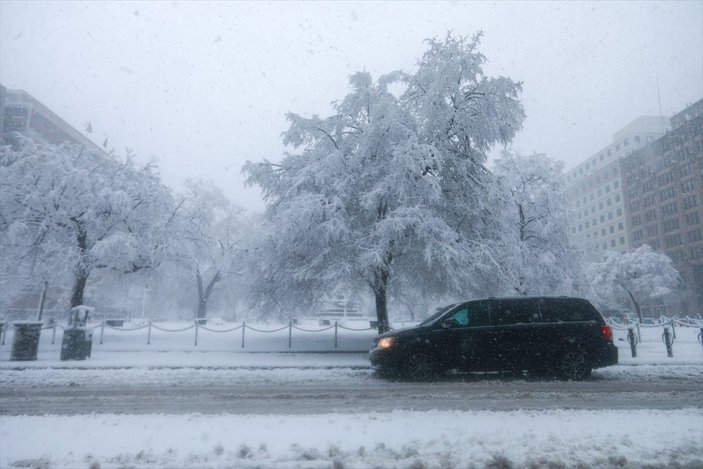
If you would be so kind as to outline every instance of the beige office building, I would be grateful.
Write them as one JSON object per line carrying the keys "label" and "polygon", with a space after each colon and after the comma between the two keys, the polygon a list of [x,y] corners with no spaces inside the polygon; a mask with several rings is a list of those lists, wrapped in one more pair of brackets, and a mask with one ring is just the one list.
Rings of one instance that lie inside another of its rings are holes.
{"label": "beige office building", "polygon": [[630,249],[629,228],[625,212],[622,176],[622,159],[665,134],[669,126],[669,118],[643,115],[615,134],[612,143],[605,147],[565,174],[565,180],[567,199],[570,204],[569,233],[571,242],[581,249],[598,251],[613,250],[624,252]]}

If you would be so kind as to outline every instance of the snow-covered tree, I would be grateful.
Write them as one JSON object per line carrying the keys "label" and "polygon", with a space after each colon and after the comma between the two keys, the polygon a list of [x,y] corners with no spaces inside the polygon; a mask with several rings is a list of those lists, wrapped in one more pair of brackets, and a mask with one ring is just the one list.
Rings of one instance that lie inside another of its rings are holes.
{"label": "snow-covered tree", "polygon": [[[508,143],[521,126],[525,114],[516,98],[521,85],[506,78],[485,77],[481,67],[485,59],[477,50],[479,35],[470,40],[448,36],[442,41],[431,39],[414,75],[395,71],[374,81],[368,73],[356,73],[350,77],[351,92],[340,102],[334,103],[334,115],[324,118],[289,114],[290,127],[284,134],[284,143],[300,151],[296,154],[288,154],[279,162],[247,163],[244,168],[249,183],[261,186],[268,205],[260,252],[265,257],[259,297],[278,289],[282,298],[293,294],[299,302],[311,300],[336,284],[366,284],[374,297],[380,332],[388,329],[387,296],[394,280],[423,291],[468,293],[489,284],[498,264],[490,242],[498,239],[488,187],[493,182],[485,166],[487,152],[496,143]],[[399,97],[388,88],[393,83],[405,88]]]}
{"label": "snow-covered tree", "polygon": [[506,270],[506,276],[512,279],[512,293],[523,295],[534,294],[573,294],[574,285],[583,283],[579,253],[568,243],[567,230],[567,207],[561,173],[563,164],[540,154],[522,156],[506,151],[494,164],[494,173],[498,179],[501,194],[505,197],[505,246],[503,266]]}
{"label": "snow-covered tree", "polygon": [[208,303],[217,285],[222,281],[238,273],[242,268],[240,262],[243,252],[242,239],[250,229],[244,211],[229,201],[218,186],[201,181],[186,181],[186,193],[182,196],[176,219],[178,235],[171,240],[168,257],[191,271],[197,288],[196,318],[206,318]]}
{"label": "snow-covered tree", "polygon": [[633,251],[624,253],[609,251],[602,262],[592,263],[589,267],[595,285],[601,288],[603,293],[608,296],[608,289],[620,288],[627,294],[633,305],[639,320],[643,320],[640,308],[640,303],[643,298],[657,298],[668,294],[680,286],[680,277],[678,272],[673,266],[672,260],[664,254],[653,250],[649,245],[643,245]]}
{"label": "snow-covered tree", "polygon": [[84,290],[92,272],[103,269],[127,273],[153,267],[161,261],[165,231],[172,216],[172,199],[151,166],[136,168],[130,158],[122,162],[104,156],[90,154],[81,146],[43,144],[23,138],[18,148],[0,147],[0,237],[4,265],[20,269],[22,275],[40,281],[70,277],[71,284],[70,306],[82,305]]}

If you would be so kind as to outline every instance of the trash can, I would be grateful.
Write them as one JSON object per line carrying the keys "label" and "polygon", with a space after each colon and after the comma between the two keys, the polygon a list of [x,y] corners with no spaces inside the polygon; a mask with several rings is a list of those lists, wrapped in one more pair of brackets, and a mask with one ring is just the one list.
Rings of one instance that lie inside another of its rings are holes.
{"label": "trash can", "polygon": [[64,330],[60,356],[60,360],[84,360],[90,356],[92,351],[92,329],[86,326],[89,314],[94,313],[94,308],[80,305],[70,309],[68,325]]}
{"label": "trash can", "polygon": [[64,330],[61,349],[60,360],[84,360],[91,356],[92,346],[92,332],[85,327],[71,327]]}
{"label": "trash can", "polygon": [[13,344],[12,344],[10,360],[17,361],[28,361],[37,360],[38,346],[41,330],[43,323],[39,321],[20,321],[13,322],[14,332]]}

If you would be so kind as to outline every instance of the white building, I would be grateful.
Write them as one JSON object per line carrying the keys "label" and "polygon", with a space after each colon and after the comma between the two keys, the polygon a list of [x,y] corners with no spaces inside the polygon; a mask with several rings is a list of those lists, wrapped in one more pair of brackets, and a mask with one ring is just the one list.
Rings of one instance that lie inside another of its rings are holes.
{"label": "white building", "polygon": [[624,252],[629,249],[628,230],[623,193],[621,159],[665,134],[669,126],[669,119],[665,117],[651,116],[642,116],[614,134],[612,143],[590,157],[565,174],[566,191],[571,210],[569,233],[572,243],[582,249],[613,250]]}

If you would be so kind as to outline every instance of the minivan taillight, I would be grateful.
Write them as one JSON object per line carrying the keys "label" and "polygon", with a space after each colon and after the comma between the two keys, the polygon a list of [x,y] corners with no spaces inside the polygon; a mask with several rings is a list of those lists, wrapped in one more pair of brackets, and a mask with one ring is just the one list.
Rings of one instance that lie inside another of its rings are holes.
{"label": "minivan taillight", "polygon": [[610,342],[613,342],[613,333],[611,327],[604,323],[601,327],[601,331],[604,339],[605,339]]}

